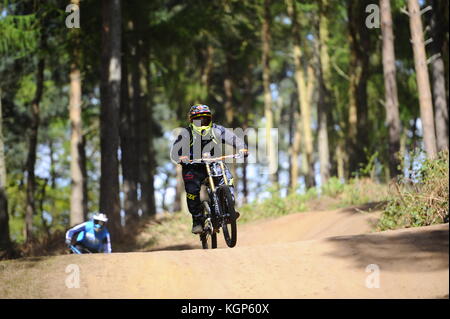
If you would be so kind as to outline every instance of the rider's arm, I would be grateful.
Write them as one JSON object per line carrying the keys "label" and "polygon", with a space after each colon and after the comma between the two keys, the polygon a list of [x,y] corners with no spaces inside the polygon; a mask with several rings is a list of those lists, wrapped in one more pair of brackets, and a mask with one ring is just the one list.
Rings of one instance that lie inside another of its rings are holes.
{"label": "rider's arm", "polygon": [[83,223],[78,225],[70,229],[66,232],[66,243],[68,244],[72,244],[72,240],[77,238],[74,238],[74,235],[76,235],[82,231],[85,231],[86,222]]}
{"label": "rider's arm", "polygon": [[187,156],[189,156],[190,150],[190,135],[188,129],[184,128],[183,128],[177,137],[177,138],[173,144],[170,151],[170,157],[173,163],[178,164],[180,161],[180,157]]}
{"label": "rider's arm", "polygon": [[236,148],[238,151],[243,150],[247,150],[248,148],[243,139],[242,139],[235,134],[230,130],[222,126],[218,125],[217,126],[218,130],[219,129],[222,142],[232,146]]}

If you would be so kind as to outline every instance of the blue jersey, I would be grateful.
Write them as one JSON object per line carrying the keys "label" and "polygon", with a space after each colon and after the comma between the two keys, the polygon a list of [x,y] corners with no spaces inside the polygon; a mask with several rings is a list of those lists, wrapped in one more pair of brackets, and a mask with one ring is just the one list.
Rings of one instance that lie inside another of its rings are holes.
{"label": "blue jersey", "polygon": [[76,242],[87,248],[95,251],[107,253],[111,253],[110,235],[105,225],[99,232],[94,230],[94,221],[89,221],[78,225],[68,230],[66,234],[66,240],[72,241],[72,237],[76,234]]}

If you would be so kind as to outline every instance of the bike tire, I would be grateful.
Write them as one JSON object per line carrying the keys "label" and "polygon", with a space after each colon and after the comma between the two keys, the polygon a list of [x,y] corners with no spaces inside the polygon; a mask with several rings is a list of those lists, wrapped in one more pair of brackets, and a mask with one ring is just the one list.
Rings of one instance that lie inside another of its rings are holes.
{"label": "bike tire", "polygon": [[200,234],[200,237],[203,249],[213,249],[217,248],[217,235],[214,231],[212,234],[206,233]]}
{"label": "bike tire", "polygon": [[[209,249],[209,248],[213,249],[217,248],[217,234],[211,229],[212,232],[205,232],[201,234],[200,235],[200,239],[202,244],[202,248],[205,249]],[[209,202],[207,201],[203,201],[203,204],[205,208],[205,212],[210,216],[210,209]]]}
{"label": "bike tire", "polygon": [[236,245],[237,241],[237,235],[236,212],[234,206],[234,201],[229,186],[223,185],[217,189],[217,193],[219,197],[219,200],[221,207],[222,214],[229,214],[229,218],[227,222],[224,217],[221,227],[222,226],[225,241],[228,247],[232,248]]}

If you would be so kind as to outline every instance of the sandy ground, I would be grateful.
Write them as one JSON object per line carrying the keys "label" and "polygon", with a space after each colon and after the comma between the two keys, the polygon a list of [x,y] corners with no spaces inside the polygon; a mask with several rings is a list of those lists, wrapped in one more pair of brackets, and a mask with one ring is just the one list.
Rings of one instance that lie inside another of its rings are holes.
{"label": "sandy ground", "polygon": [[[377,233],[369,232],[380,213],[363,213],[350,209],[333,211],[311,212],[291,215],[272,220],[253,223],[239,227],[238,245],[234,248],[223,248],[223,238],[219,237],[219,248],[215,250],[187,249],[134,253],[118,253],[107,255],[71,255],[35,258],[0,263],[0,298],[214,298],[448,298],[449,284],[449,271],[448,248],[449,224]],[[198,240],[193,235],[192,242],[186,244],[198,246]]]}

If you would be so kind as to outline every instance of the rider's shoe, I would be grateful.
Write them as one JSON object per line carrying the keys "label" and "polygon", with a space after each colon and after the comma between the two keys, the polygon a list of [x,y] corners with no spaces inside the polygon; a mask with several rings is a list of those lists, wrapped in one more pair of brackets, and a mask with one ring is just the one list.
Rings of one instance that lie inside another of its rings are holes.
{"label": "rider's shoe", "polygon": [[240,215],[241,214],[237,211],[235,211],[236,215],[236,220],[239,219]]}
{"label": "rider's shoe", "polygon": [[198,217],[193,217],[193,222],[192,233],[195,234],[199,234],[203,232],[203,219]]}

